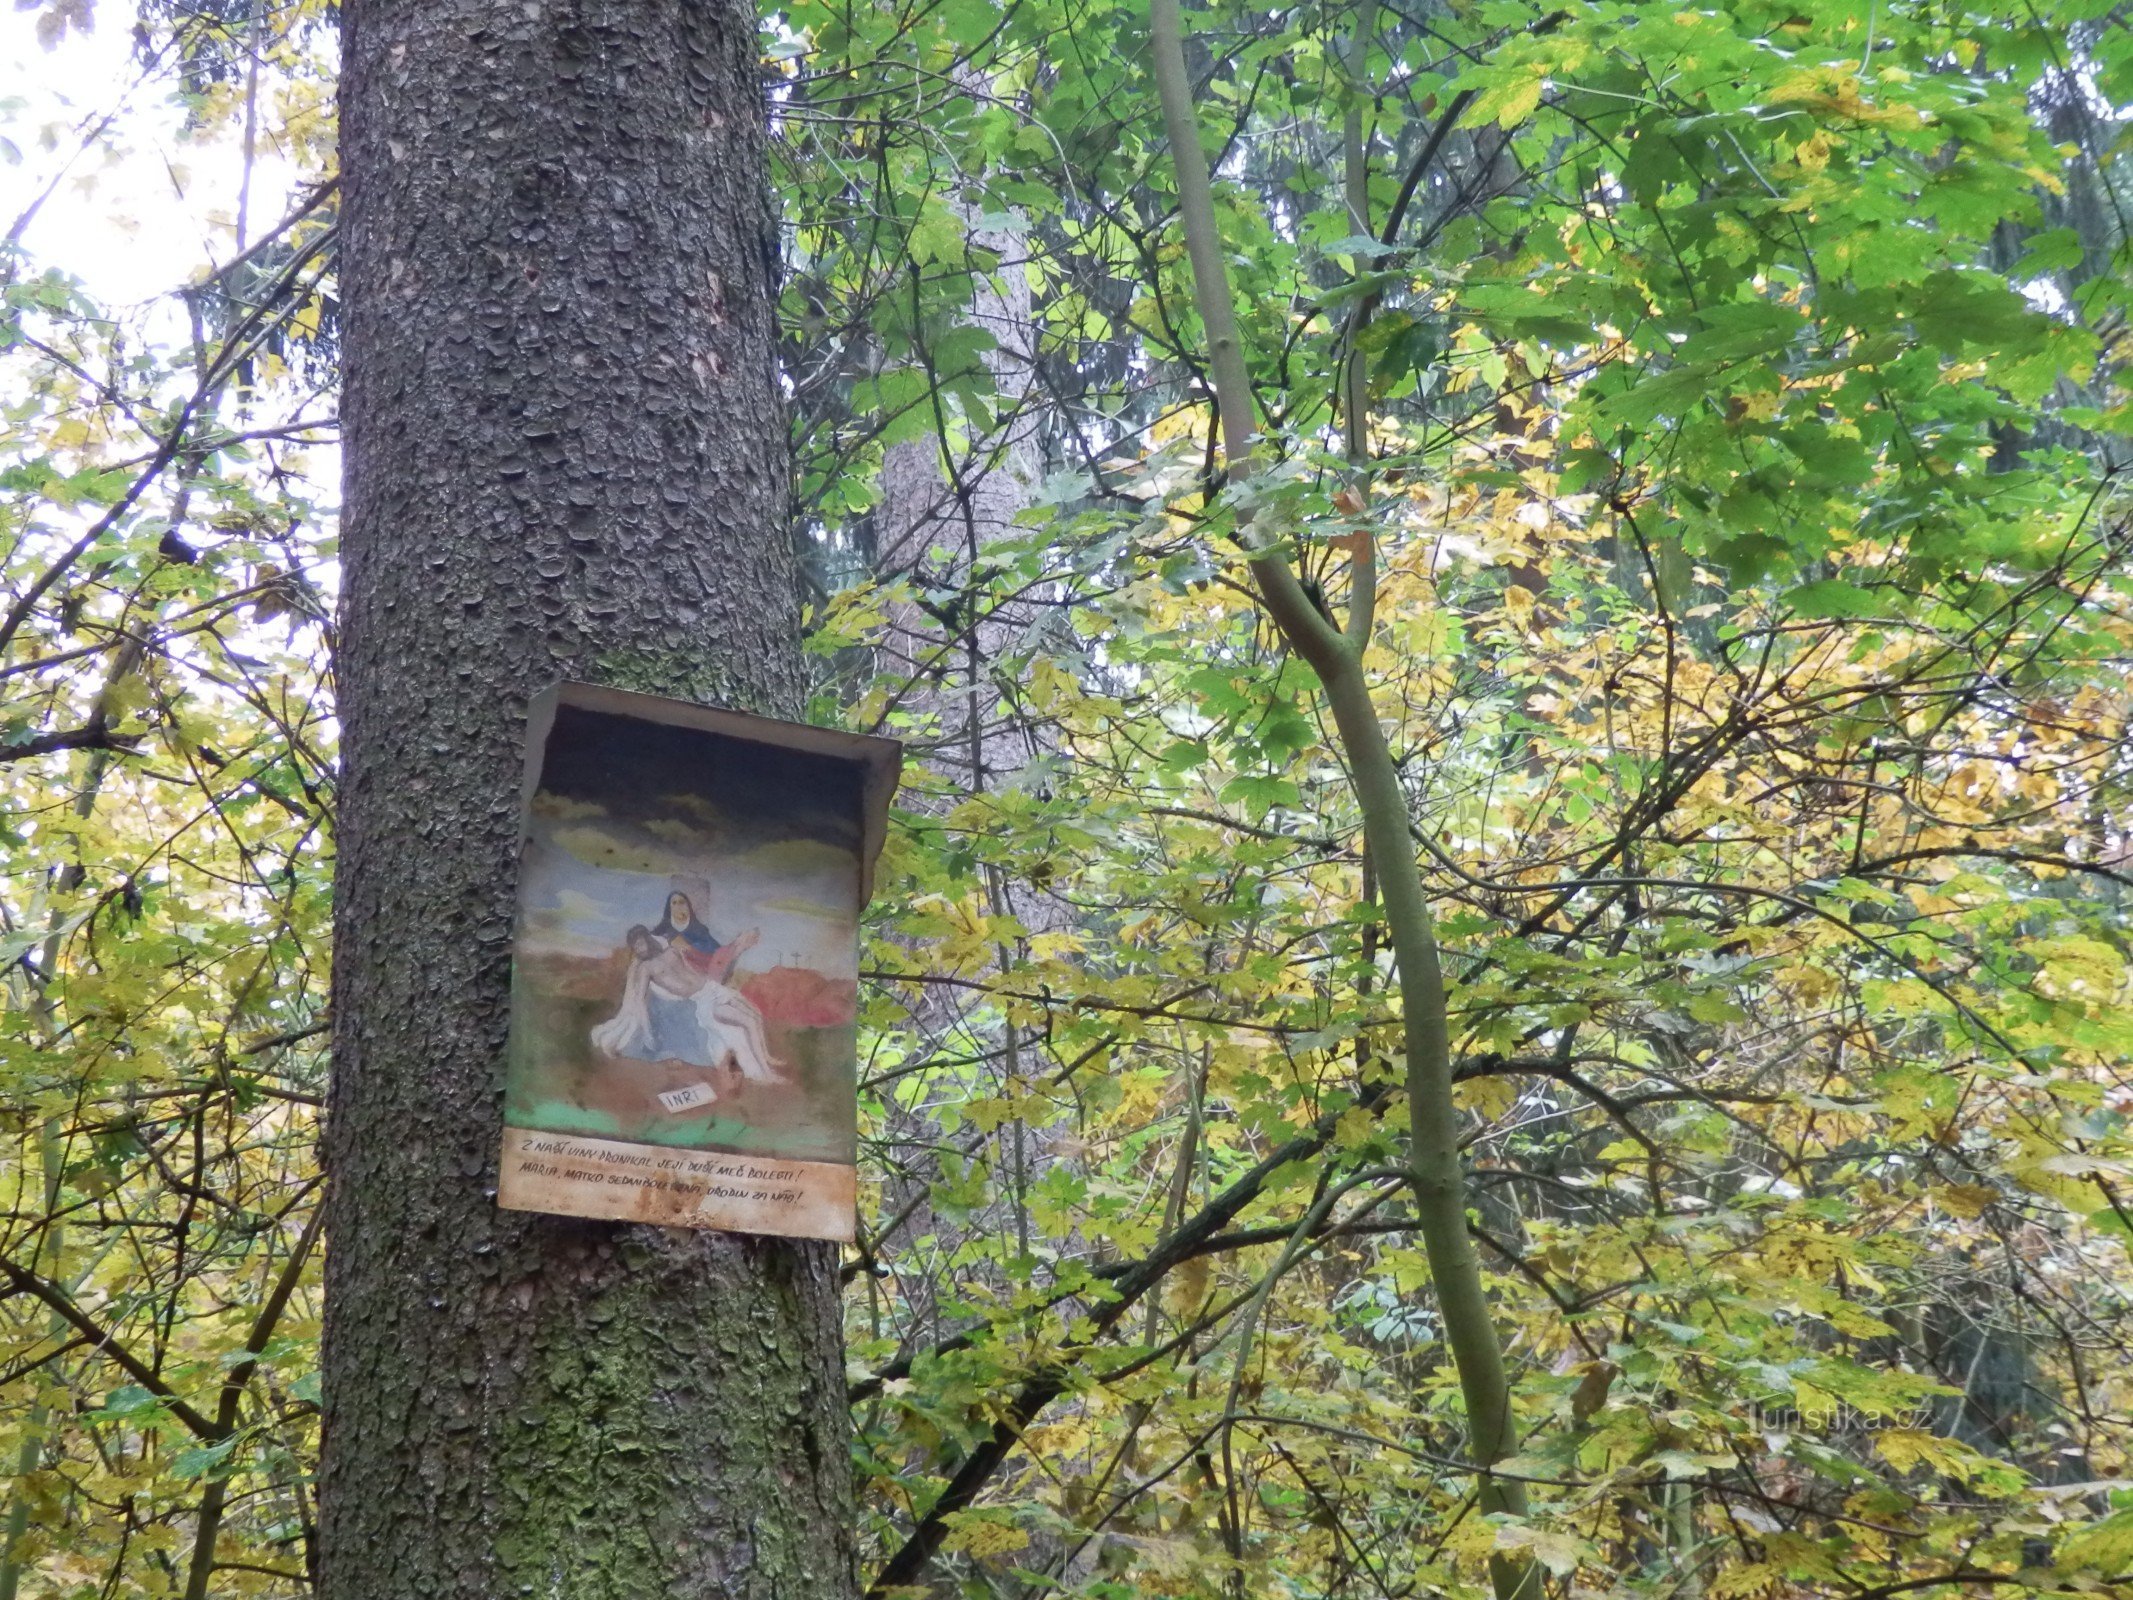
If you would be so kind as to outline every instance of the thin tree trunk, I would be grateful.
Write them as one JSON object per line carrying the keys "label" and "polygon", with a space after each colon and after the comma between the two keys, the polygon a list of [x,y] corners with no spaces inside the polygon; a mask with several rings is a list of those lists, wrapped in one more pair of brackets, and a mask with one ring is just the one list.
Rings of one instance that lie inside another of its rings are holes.
{"label": "thin tree trunk", "polygon": [[[877,572],[884,577],[917,576],[934,587],[953,590],[969,585],[993,546],[1026,533],[1016,525],[1042,472],[1031,402],[1036,345],[1031,292],[1021,261],[1029,248],[1017,233],[981,229],[970,205],[954,206],[969,230],[966,248],[993,253],[1002,263],[993,273],[974,270],[969,324],[991,335],[996,345],[982,357],[993,384],[999,427],[959,451],[940,428],[925,438],[902,441],[886,449],[879,478],[880,500],[874,512]],[[969,794],[994,789],[1045,750],[997,715],[991,673],[1043,614],[1039,606],[1012,601],[962,618],[959,629],[945,631],[914,606],[896,608],[885,644],[890,662],[930,666],[931,688],[905,697],[906,707],[937,717],[943,753],[968,770],[960,787]]]}
{"label": "thin tree trunk", "polygon": [[[1051,742],[1000,711],[999,673],[1043,616],[1043,608],[1017,600],[989,607],[982,570],[995,546],[1025,534],[1016,521],[1028,505],[1042,466],[1031,405],[1037,342],[1030,285],[1021,261],[1029,248],[1017,230],[984,230],[973,204],[951,202],[966,228],[966,251],[987,251],[1000,263],[994,271],[973,270],[968,322],[995,341],[982,358],[991,378],[999,426],[958,450],[941,412],[933,435],[894,443],[884,453],[874,517],[877,574],[968,596],[952,627],[911,602],[891,607],[883,649],[885,667],[924,671],[901,700],[906,710],[933,724],[933,761],[956,790],[929,802],[945,813],[959,799],[1012,785],[1031,761],[1051,754]],[[928,1194],[933,1177],[932,1153],[946,1142],[933,1111],[892,1103],[885,1133],[890,1145],[919,1153],[913,1167],[884,1187],[882,1214],[902,1217],[905,1237],[924,1235],[937,1225]],[[1012,1118],[994,1134],[1004,1181],[992,1212],[971,1222],[972,1229],[1028,1224],[1024,1199],[1035,1165],[1050,1163],[1050,1139]],[[1027,935],[1063,927],[1064,907],[1032,884],[983,868],[989,910],[1016,917]],[[970,1025],[977,998],[938,986],[922,986],[909,1011],[910,1027],[932,1047]],[[1003,1019],[996,1034],[972,1042],[1003,1047],[996,1083],[1009,1096],[1025,1089],[1022,1034]],[[906,1328],[939,1330],[939,1300],[933,1283],[914,1276],[900,1284]],[[1002,948],[994,970],[1011,966],[1014,952]],[[978,93],[985,81],[972,73],[964,86]]]}
{"label": "thin tree trunk", "polygon": [[727,0],[344,0],[342,287],[347,312],[345,605],[338,663],[343,731],[330,1118],[321,1590],[326,1600],[850,1596],[856,1584],[836,1265],[831,1246],[500,1213],[494,1206],[524,705],[535,689],[564,675],[792,715],[803,692],[792,550],[782,523],[789,469],[770,338],[774,237],[765,199],[764,114],[753,11]]}
{"label": "thin tree trunk", "polygon": [[[1399,970],[1410,1133],[1410,1185],[1443,1328],[1465,1404],[1480,1509],[1522,1518],[1528,1509],[1523,1483],[1487,1471],[1516,1449],[1516,1429],[1503,1350],[1467,1227],[1465,1178],[1459,1146],[1446,994],[1430,906],[1416,861],[1406,794],[1371,698],[1362,663],[1373,625],[1375,555],[1369,538],[1357,541],[1347,623],[1339,627],[1307,594],[1280,547],[1257,542],[1240,518],[1239,532],[1263,603],[1290,646],[1316,671],[1332,714],[1378,880],[1380,904]],[[1205,327],[1209,368],[1220,407],[1226,470],[1233,480],[1249,475],[1258,429],[1256,409],[1213,209],[1211,186],[1184,61],[1180,0],[1151,0],[1151,62],[1168,133],[1197,306]],[[1499,1555],[1490,1564],[1497,1600],[1539,1600],[1539,1568],[1521,1556]]]}

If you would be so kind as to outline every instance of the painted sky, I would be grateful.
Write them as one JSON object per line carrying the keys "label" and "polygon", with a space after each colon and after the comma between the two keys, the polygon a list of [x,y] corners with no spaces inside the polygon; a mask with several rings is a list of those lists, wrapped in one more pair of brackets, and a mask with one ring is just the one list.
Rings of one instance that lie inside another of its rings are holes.
{"label": "painted sky", "polygon": [[744,971],[799,965],[832,977],[855,977],[860,787],[857,771],[847,763],[566,706],[559,708],[529,821],[522,884],[527,949],[600,958],[619,948],[630,925],[658,923],[669,891],[680,888],[722,942],[755,927],[761,942],[740,964]]}

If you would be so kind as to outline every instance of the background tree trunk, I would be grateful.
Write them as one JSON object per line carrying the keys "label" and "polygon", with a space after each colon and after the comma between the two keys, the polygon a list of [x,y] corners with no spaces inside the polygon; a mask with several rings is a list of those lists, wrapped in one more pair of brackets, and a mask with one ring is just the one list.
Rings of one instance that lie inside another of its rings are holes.
{"label": "background tree trunk", "polygon": [[[1025,258],[1029,247],[1018,231],[983,230],[974,207],[958,199],[952,206],[966,226],[965,250],[990,252],[999,262],[992,272],[975,271],[968,321],[995,340],[981,358],[991,376],[999,425],[961,449],[940,434],[898,442],[884,452],[873,519],[876,576],[909,578],[921,588],[965,596],[952,624],[910,602],[891,606],[882,651],[883,669],[919,675],[901,702],[927,728],[928,759],[952,784],[943,793],[911,797],[906,803],[945,814],[962,799],[1015,784],[1030,761],[1051,755],[1051,740],[1002,705],[997,673],[1011,673],[1029,632],[1045,621],[1045,608],[1022,602],[980,610],[987,583],[976,577],[994,548],[1027,532],[1016,525],[1042,472],[1033,393],[1037,338]],[[883,1148],[911,1158],[893,1164],[880,1209],[906,1239],[924,1236],[939,1225],[929,1197],[939,1150],[956,1146],[930,1107],[907,1107],[889,1100]],[[974,1014],[985,1009],[968,991],[921,985],[909,999],[909,1025],[930,1050],[1001,1050],[995,1076],[999,1093],[1023,1088],[1020,1040],[1010,1024],[973,1027]],[[1004,1203],[969,1224],[975,1229],[1014,1226],[1036,1157],[1030,1130],[1013,1118],[994,1133]],[[1057,901],[986,869],[989,908],[1016,916],[1028,934],[1063,926],[1067,919]],[[935,1282],[916,1274],[898,1286],[907,1339],[942,1337]],[[1004,950],[995,970],[1006,970],[1015,954]]]}
{"label": "background tree trunk", "polygon": [[[981,358],[992,380],[1000,425],[961,450],[937,435],[899,442],[885,450],[874,517],[878,577],[910,576],[924,586],[951,591],[968,585],[992,546],[1025,534],[1015,525],[1042,473],[1033,392],[1036,342],[1031,291],[1023,263],[1029,246],[1017,233],[984,230],[968,204],[953,206],[967,226],[966,249],[992,253],[1001,263],[993,272],[975,272],[969,323],[996,341]],[[952,631],[910,606],[892,612],[884,651],[892,668],[929,671],[930,689],[905,698],[911,709],[939,719],[937,763],[961,773],[966,794],[993,789],[1043,752],[998,708],[989,674],[1043,616],[1042,607],[1013,603],[973,615]]]}
{"label": "background tree trunk", "polygon": [[345,591],[339,670],[345,775],[339,820],[321,1578],[326,1598],[846,1596],[856,1585],[836,1266],[832,1247],[499,1213],[494,1204],[524,705],[531,691],[564,675],[792,715],[802,694],[793,554],[784,527],[788,451],[771,354],[773,230],[764,192],[764,112],[753,11],[730,0],[345,0],[342,283],[347,313]]}

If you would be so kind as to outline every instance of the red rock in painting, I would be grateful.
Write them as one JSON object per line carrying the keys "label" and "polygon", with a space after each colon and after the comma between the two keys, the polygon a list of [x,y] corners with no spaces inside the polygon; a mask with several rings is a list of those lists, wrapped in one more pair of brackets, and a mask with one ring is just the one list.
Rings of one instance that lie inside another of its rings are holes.
{"label": "red rock in painting", "polygon": [[857,985],[852,980],[834,979],[804,968],[780,966],[761,973],[741,975],[738,985],[741,992],[761,1013],[768,1024],[790,1028],[831,1027],[850,1025],[856,1019]]}

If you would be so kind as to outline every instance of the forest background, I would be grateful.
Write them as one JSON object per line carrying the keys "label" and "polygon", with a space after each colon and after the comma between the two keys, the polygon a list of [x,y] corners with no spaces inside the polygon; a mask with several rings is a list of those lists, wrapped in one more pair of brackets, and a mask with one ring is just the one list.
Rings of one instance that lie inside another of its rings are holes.
{"label": "forest background", "polygon": [[[861,1241],[848,1260],[850,1388],[875,1593],[1334,1597],[1479,1592],[1493,1557],[1574,1596],[2093,1594],[2133,1588],[2128,723],[2133,16],[2104,0],[1724,0],[1194,6],[1182,42],[1219,247],[1193,270],[1142,4],[912,0],[773,7],[762,26],[782,232],[782,325],[819,722],[899,735],[913,753],[865,955]],[[0,1597],[306,1593],[315,1523],[318,1166],[334,785],[334,16],[320,0],[33,0],[6,22],[24,65],[0,95],[0,964],[0,1198]],[[1267,550],[1291,562],[1301,603],[1347,639],[1388,749],[1441,952],[1471,1239],[1507,1366],[1516,1446],[1484,1496],[1410,1183],[1403,995],[1344,732],[1263,580]],[[1238,296],[1236,340],[1209,324],[1209,260]],[[1239,357],[1255,418],[1217,403],[1224,354]]]}

